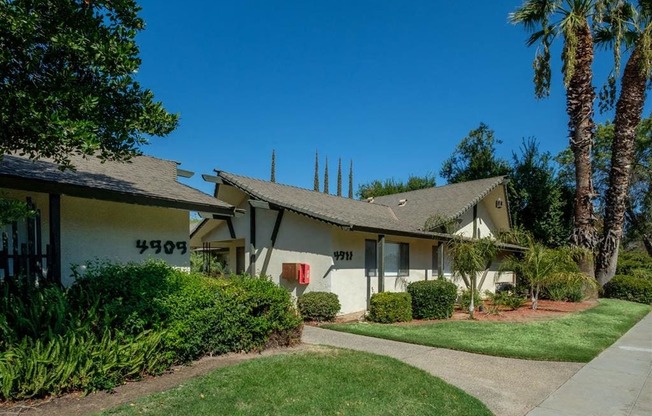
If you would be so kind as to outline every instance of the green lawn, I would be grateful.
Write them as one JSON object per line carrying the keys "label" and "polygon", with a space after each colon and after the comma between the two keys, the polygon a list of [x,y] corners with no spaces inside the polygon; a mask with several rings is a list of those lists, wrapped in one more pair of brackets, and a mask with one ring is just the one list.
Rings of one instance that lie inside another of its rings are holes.
{"label": "green lawn", "polygon": [[429,346],[452,349],[496,356],[541,360],[588,362],[616,340],[650,311],[650,306],[624,301],[608,299],[601,299],[597,307],[555,319],[522,323],[463,321],[449,321],[418,325],[391,325],[367,323],[343,324],[327,325],[329,329]]}
{"label": "green lawn", "polygon": [[253,360],[237,365],[220,369],[168,391],[150,396],[134,403],[101,413],[105,415],[246,415],[426,415],[454,415],[467,416],[492,414],[481,402],[458,389],[425,372],[390,358],[353,351],[326,348],[318,351],[280,355]]}

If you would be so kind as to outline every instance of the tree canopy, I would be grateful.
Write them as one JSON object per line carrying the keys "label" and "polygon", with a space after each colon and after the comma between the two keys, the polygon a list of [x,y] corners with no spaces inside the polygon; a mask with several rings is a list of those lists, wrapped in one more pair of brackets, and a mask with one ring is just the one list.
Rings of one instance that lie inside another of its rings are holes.
{"label": "tree canopy", "polygon": [[371,197],[376,197],[427,188],[434,187],[436,184],[435,176],[431,174],[427,174],[423,176],[410,175],[406,182],[392,178],[387,179],[383,181],[377,180],[364,184],[359,185],[357,193],[358,198],[363,199]]}
{"label": "tree canopy", "polygon": [[478,128],[470,131],[468,135],[458,144],[453,153],[444,163],[440,171],[440,176],[446,179],[448,183],[455,183],[497,176],[506,175],[511,171],[508,162],[495,156],[495,145],[503,142],[494,137],[494,132],[485,124],[481,122]]}
{"label": "tree canopy", "polygon": [[140,152],[138,147],[148,142],[147,136],[165,136],[177,126],[178,117],[167,112],[150,90],[141,87],[135,77],[141,62],[135,37],[144,27],[144,21],[137,15],[140,9],[134,0],[73,0],[69,1],[47,0],[0,0],[0,125],[0,154],[18,152],[33,158],[48,157],[65,167],[70,167],[69,154],[98,155],[101,159],[124,160]]}

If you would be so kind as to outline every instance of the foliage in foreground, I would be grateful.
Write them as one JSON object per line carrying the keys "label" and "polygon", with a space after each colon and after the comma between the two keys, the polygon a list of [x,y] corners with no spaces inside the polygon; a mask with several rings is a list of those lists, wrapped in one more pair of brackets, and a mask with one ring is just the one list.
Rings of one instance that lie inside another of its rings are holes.
{"label": "foliage in foreground", "polygon": [[368,319],[373,322],[384,323],[407,322],[412,321],[412,303],[410,294],[405,292],[382,292],[371,295]]}
{"label": "foliage in foreground", "polygon": [[604,293],[605,297],[630,301],[646,304],[652,304],[652,279],[640,278],[640,277],[621,275],[616,275],[613,279],[604,286]]}
{"label": "foliage in foreground", "polygon": [[452,316],[457,295],[457,286],[453,283],[449,281],[441,279],[442,280],[420,281],[410,283],[407,288],[407,292],[411,295],[413,317],[417,319],[446,319]]}
{"label": "foliage in foreground", "polygon": [[267,357],[220,369],[170,390],[103,413],[103,415],[136,415],[140,414],[163,415],[177,414],[208,415],[322,415],[374,415],[385,414],[410,416],[415,415],[488,416],[492,413],[478,400],[458,389],[422,371],[391,358],[346,350],[327,349],[314,353],[299,353]]}
{"label": "foliage in foreground", "polygon": [[338,296],[336,294],[328,292],[309,292],[298,297],[297,302],[297,306],[300,313],[304,320],[321,321],[333,321],[341,308]]}
{"label": "foliage in foreground", "polygon": [[496,356],[538,360],[588,362],[619,338],[637,322],[651,311],[649,306],[619,300],[601,299],[597,307],[555,319],[516,323],[480,321],[450,321],[419,325],[332,324],[326,327],[330,329],[405,342]]}
{"label": "foliage in foreground", "polygon": [[78,390],[109,389],[125,380],[158,373],[173,364],[187,361],[203,355],[263,349],[266,345],[289,345],[300,340],[301,322],[286,291],[266,279],[245,277],[218,279],[177,271],[162,263],[151,262],[143,264],[108,264],[92,266],[69,290],[52,287],[36,287],[18,283],[5,284],[0,287],[0,400],[27,398]]}

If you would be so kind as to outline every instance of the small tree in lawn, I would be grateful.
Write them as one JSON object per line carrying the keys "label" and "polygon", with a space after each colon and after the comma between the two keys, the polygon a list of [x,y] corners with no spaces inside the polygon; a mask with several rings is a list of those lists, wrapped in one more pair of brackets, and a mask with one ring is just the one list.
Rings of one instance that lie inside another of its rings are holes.
{"label": "small tree in lawn", "polygon": [[531,308],[536,310],[538,306],[538,298],[542,290],[548,285],[562,281],[567,282],[580,280],[586,284],[595,287],[596,283],[593,278],[580,272],[577,262],[579,256],[576,248],[565,247],[550,249],[529,237],[528,250],[520,256],[511,256],[501,263],[501,271],[513,271],[521,275],[524,280],[530,285],[530,292],[532,304]]}
{"label": "small tree in lawn", "polygon": [[[465,285],[471,291],[471,302],[469,308],[469,314],[472,320],[474,317],[474,293],[478,291],[483,285],[487,276],[491,264],[497,253],[497,247],[495,241],[488,237],[476,240],[466,240],[458,239],[452,240],[449,245],[453,259],[452,266],[453,272],[459,274],[463,280]],[[480,280],[477,279],[480,274]]]}

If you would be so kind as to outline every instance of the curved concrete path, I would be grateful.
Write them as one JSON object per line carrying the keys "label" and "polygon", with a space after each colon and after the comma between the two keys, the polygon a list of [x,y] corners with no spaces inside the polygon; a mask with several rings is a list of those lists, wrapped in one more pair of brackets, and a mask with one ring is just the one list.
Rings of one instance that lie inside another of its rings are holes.
{"label": "curved concrete path", "polygon": [[549,397],[528,414],[528,416],[652,416],[652,314],[648,314],[617,341],[581,369]]}
{"label": "curved concrete path", "polygon": [[482,401],[496,416],[523,416],[538,405],[582,368],[584,363],[546,362],[495,357],[405,343],[333,331],[305,325],[303,335],[303,343],[327,345],[369,352],[392,357],[426,371],[458,387]]}

